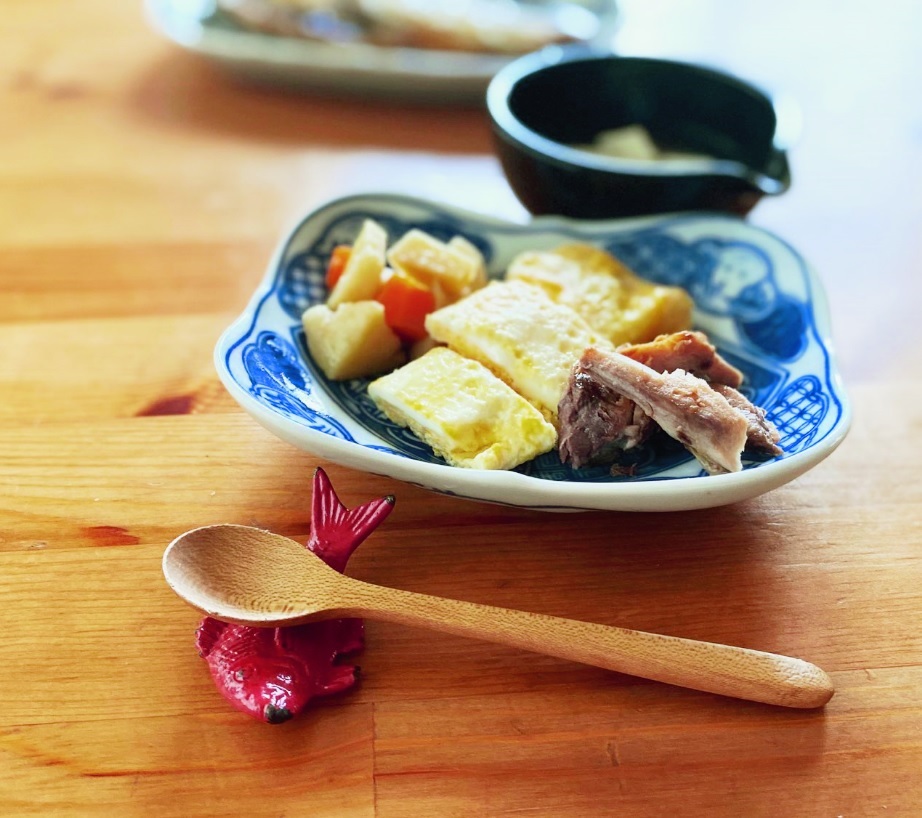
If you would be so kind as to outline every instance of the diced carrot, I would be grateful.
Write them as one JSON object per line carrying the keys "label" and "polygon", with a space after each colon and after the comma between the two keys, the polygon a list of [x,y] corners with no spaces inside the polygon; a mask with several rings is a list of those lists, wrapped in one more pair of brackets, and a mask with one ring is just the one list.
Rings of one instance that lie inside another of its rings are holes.
{"label": "diced carrot", "polygon": [[327,267],[325,280],[327,288],[332,290],[342,274],[349,260],[352,250],[351,245],[337,245],[332,252]]}
{"label": "diced carrot", "polygon": [[396,270],[386,277],[376,298],[385,308],[385,322],[403,341],[414,342],[425,338],[427,334],[424,323],[426,315],[435,309],[436,304],[434,295],[430,289],[413,277],[401,271]]}

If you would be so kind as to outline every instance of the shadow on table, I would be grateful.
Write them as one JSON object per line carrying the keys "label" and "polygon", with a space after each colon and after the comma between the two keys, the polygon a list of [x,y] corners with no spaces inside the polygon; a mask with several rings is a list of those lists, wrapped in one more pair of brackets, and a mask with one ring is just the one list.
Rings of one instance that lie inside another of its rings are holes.
{"label": "shadow on table", "polygon": [[[821,664],[831,658],[823,637],[833,626],[836,590],[823,566],[823,542],[811,545],[802,525],[797,538],[791,536],[792,527],[798,527],[796,514],[781,514],[784,505],[760,499],[718,509],[658,514],[596,513],[555,515],[464,503],[434,495],[415,520],[401,513],[401,496],[414,489],[403,488],[393,518],[375,534],[375,546],[356,552],[354,568],[365,580],[484,603],[798,656]],[[457,529],[449,541],[431,535],[434,519],[440,528]]]}

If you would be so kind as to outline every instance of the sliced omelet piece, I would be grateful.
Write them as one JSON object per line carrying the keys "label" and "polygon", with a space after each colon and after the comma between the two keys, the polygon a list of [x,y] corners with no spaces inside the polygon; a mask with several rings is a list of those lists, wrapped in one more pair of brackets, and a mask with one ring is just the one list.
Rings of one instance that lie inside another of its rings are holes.
{"label": "sliced omelet piece", "polygon": [[450,464],[461,467],[487,469],[510,469],[552,449],[557,441],[556,431],[535,408],[483,366],[445,347],[435,347],[419,358],[369,384],[368,393],[378,407],[394,422],[407,427]]}
{"label": "sliced omelet piece", "polygon": [[553,251],[530,251],[522,253],[510,263],[506,276],[508,280],[525,281],[543,289],[552,300],[573,309],[592,327],[614,344],[646,342],[661,334],[667,334],[689,328],[691,324],[693,301],[683,288],[655,284],[641,278],[610,254],[592,245],[575,243],[562,246]]}
{"label": "sliced omelet piece", "polygon": [[518,280],[540,287],[553,301],[558,301],[564,291],[577,285],[585,271],[578,261],[567,258],[552,251],[524,251],[515,256],[507,268],[504,278],[509,281]]}
{"label": "sliced omelet piece", "polygon": [[435,340],[446,344],[460,354],[478,361],[486,366],[542,412],[552,422],[556,422],[558,403],[565,389],[571,367],[588,346],[607,347],[611,345],[570,308],[554,302],[539,288],[521,281],[492,282],[456,303],[435,311],[426,317],[426,329]]}

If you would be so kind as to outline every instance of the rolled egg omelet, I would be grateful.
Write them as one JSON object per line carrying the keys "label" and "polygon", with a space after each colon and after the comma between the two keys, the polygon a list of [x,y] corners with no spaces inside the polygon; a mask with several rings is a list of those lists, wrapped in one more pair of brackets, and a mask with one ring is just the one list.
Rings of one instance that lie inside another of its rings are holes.
{"label": "rolled egg omelet", "polygon": [[558,405],[566,386],[571,368],[587,347],[611,348],[610,342],[592,328],[569,307],[555,303],[540,288],[521,281],[495,281],[461,300],[431,313],[426,319],[426,329],[435,340],[444,343],[462,355],[479,361],[540,410],[551,423],[556,421]]}
{"label": "rolled egg omelet", "polygon": [[615,345],[646,342],[662,334],[669,334],[691,327],[693,303],[689,294],[680,287],[659,285],[641,278],[610,254],[599,248],[586,244],[575,243],[561,246],[552,251],[527,251],[519,254],[510,264],[506,273],[507,281],[518,280],[538,286],[556,303],[570,307],[594,329]]}
{"label": "rolled egg omelet", "polygon": [[421,357],[370,383],[367,392],[377,406],[394,422],[407,427],[451,465],[478,469],[511,469],[553,448],[557,440],[556,431],[540,412],[482,365],[445,347],[435,347]]}

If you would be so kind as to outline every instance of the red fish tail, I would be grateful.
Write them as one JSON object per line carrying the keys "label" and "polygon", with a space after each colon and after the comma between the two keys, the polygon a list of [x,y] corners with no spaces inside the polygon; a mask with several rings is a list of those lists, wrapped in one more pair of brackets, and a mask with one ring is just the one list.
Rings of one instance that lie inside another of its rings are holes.
{"label": "red fish tail", "polygon": [[311,532],[307,547],[323,559],[328,565],[341,572],[345,569],[346,563],[353,552],[377,527],[393,509],[395,498],[391,495],[368,502],[349,510],[341,503],[326,473],[319,467],[315,472],[313,482]]}

